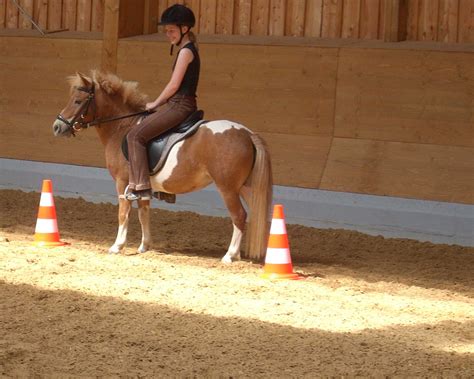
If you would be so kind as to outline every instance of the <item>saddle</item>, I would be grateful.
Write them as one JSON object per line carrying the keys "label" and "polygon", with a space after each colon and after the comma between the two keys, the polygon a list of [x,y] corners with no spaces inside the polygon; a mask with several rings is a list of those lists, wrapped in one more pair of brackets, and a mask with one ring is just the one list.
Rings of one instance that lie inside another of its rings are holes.
{"label": "saddle", "polygon": [[[158,173],[165,163],[171,149],[175,144],[194,134],[202,123],[206,121],[203,120],[204,112],[201,110],[197,110],[185,119],[182,123],[148,142],[147,147],[147,152],[148,164],[150,176],[152,176]],[[129,159],[127,139],[127,134],[122,141],[122,151],[128,162]]]}

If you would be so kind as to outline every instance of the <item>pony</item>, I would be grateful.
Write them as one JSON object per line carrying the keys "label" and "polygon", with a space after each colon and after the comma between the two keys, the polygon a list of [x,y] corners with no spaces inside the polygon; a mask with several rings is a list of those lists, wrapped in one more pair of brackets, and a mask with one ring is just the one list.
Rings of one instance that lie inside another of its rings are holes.
{"label": "pony", "polygon": [[[269,220],[272,197],[272,172],[270,155],[265,141],[258,135],[239,123],[226,120],[203,121],[196,132],[173,146],[162,168],[150,177],[153,191],[171,194],[181,194],[199,190],[214,182],[229,212],[234,228],[228,249],[221,261],[225,263],[241,260],[241,246],[249,210],[249,219],[244,257],[261,261],[265,254],[269,231]],[[52,125],[54,135],[69,137],[93,125],[105,150],[106,167],[115,182],[118,198],[118,229],[115,241],[108,253],[120,253],[126,244],[129,215],[132,205],[123,196],[127,186],[129,166],[121,147],[123,139],[145,113],[146,96],[138,90],[138,83],[123,80],[111,73],[92,70],[90,76],[80,73],[67,77],[70,87],[69,100]],[[150,232],[150,200],[138,200],[138,213],[142,234],[141,244],[138,248],[138,253],[149,251],[152,239]],[[243,207],[242,199],[248,207]]]}

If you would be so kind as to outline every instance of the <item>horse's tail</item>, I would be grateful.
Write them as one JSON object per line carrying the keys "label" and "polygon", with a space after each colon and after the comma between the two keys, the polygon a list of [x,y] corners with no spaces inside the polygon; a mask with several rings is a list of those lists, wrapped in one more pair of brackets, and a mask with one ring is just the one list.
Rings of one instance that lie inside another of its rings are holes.
{"label": "horse's tail", "polygon": [[272,204],[272,199],[273,191],[272,184],[273,182],[270,156],[268,149],[262,138],[255,134],[251,134],[251,139],[256,150],[254,166],[250,178],[251,187],[250,212],[250,218],[247,236],[247,257],[262,261],[265,255],[268,241],[269,226],[270,208]]}

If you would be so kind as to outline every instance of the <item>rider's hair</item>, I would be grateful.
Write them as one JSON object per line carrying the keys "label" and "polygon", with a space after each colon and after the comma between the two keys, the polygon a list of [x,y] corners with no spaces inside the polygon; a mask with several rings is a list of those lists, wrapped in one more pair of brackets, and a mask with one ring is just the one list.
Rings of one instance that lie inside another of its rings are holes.
{"label": "rider's hair", "polygon": [[199,50],[199,49],[196,36],[192,31],[190,31],[187,33],[189,37],[190,42],[191,41],[195,45],[197,50]]}

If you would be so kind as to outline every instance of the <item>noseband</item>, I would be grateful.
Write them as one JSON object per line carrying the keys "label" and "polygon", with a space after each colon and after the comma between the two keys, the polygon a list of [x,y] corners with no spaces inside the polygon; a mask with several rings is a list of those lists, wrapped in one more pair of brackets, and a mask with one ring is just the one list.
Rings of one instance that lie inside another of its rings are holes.
{"label": "noseband", "polygon": [[[93,119],[95,119],[96,108],[94,100],[95,96],[95,83],[92,83],[92,87],[89,89],[85,87],[78,87],[77,89],[88,94],[86,101],[82,103],[78,111],[74,116],[70,122],[60,114],[55,118],[66,124],[70,129],[73,136],[75,136],[75,132],[77,132],[83,128],[87,128],[92,125],[93,121],[88,123],[84,121],[84,119],[88,112],[92,103],[94,110],[94,115]],[[79,125],[79,127],[76,126]]]}

